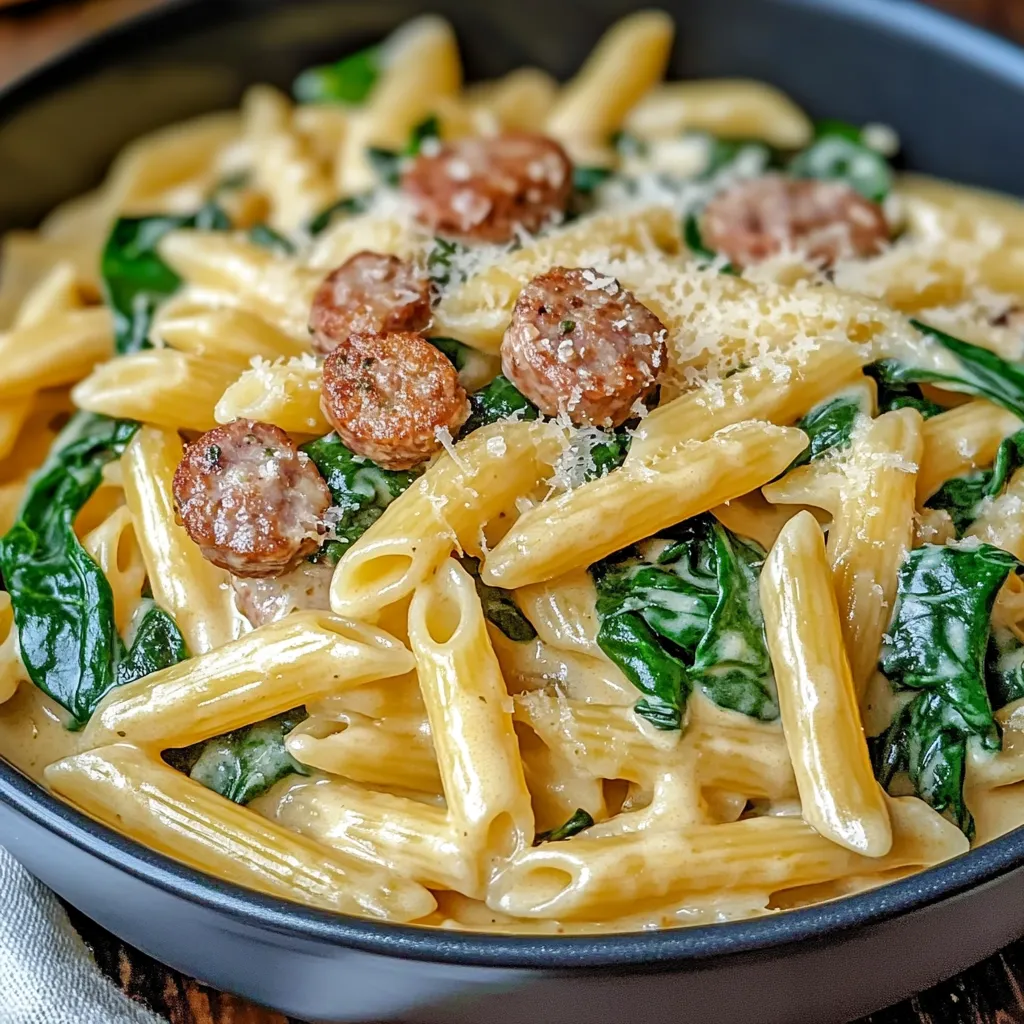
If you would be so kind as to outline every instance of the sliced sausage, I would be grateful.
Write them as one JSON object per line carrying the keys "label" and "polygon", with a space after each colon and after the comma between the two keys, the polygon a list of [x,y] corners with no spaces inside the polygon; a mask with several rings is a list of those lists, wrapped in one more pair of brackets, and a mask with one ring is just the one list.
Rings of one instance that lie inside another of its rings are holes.
{"label": "sliced sausage", "polygon": [[301,561],[294,569],[276,578],[232,578],[236,606],[255,628],[276,621],[295,611],[302,610],[330,610],[329,594],[334,568],[327,562]]}
{"label": "sliced sausage", "polygon": [[314,348],[327,354],[351,334],[367,334],[422,330],[430,321],[430,280],[411,263],[392,256],[363,250],[349,258],[323,281],[313,299],[309,322]]}
{"label": "sliced sausage", "polygon": [[798,249],[827,268],[841,258],[871,256],[880,252],[889,238],[889,229],[882,208],[842,182],[794,179],[778,175],[767,175],[734,185],[710,201],[704,211],[701,222],[703,240],[710,249],[723,254],[737,267],[746,267],[787,249]]}
{"label": "sliced sausage", "polygon": [[324,362],[321,404],[326,417],[347,447],[387,469],[406,470],[426,460],[443,446],[439,437],[446,430],[454,437],[469,415],[470,405],[453,363],[418,333],[397,332],[383,335],[353,335],[335,349]]}
{"label": "sliced sausage", "polygon": [[634,405],[652,392],[666,363],[666,330],[657,316],[619,283],[593,269],[569,269],[556,267],[534,278],[519,295],[501,345],[503,374],[547,416],[566,413],[573,423],[617,426],[635,414]]}
{"label": "sliced sausage", "polygon": [[473,242],[505,243],[514,239],[518,227],[532,234],[566,212],[572,186],[572,164],[562,147],[549,137],[528,133],[510,133],[491,137],[471,137],[448,143],[433,155],[419,154],[402,176],[402,190],[412,198],[419,219],[438,234]]}
{"label": "sliced sausage", "polygon": [[323,516],[332,503],[329,489],[313,462],[295,447],[288,435],[274,425],[250,420],[238,420],[210,431],[188,445],[173,479],[173,494],[177,514],[187,533],[210,562],[240,577],[280,576],[318,548]]}

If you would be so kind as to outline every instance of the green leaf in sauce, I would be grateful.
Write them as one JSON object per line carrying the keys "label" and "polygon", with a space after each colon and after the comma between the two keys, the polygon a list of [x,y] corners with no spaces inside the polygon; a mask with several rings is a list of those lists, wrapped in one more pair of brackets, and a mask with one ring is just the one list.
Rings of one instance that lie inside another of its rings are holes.
{"label": "green leaf in sauce", "polygon": [[863,388],[852,388],[835,395],[813,407],[796,425],[808,435],[809,444],[789,467],[793,468],[817,460],[838,449],[846,448],[850,445],[854,428],[860,417],[871,417],[872,411],[867,394]]}
{"label": "green leaf in sauce", "polygon": [[865,373],[873,378],[877,385],[877,406],[879,414],[904,408],[916,409],[925,420],[945,411],[942,406],[924,397],[920,387],[914,383],[907,383],[904,365],[894,360],[883,360],[865,367]]}
{"label": "green leaf in sauce", "polygon": [[655,723],[664,728],[679,728],[689,689],[695,684],[715,704],[765,721],[778,716],[773,674],[766,644],[758,594],[758,578],[765,554],[758,546],[731,533],[710,516],[702,516],[683,524],[669,537],[653,539],[590,568],[598,591],[599,646],[645,694],[659,698]]}
{"label": "green leaf in sauce", "polygon": [[553,829],[539,833],[535,837],[533,845],[537,846],[545,842],[564,841],[580,833],[594,824],[594,819],[588,812],[578,807],[575,812],[561,825]]}
{"label": "green leaf in sauce", "polygon": [[969,740],[991,751],[1001,746],[985,682],[985,660],[989,645],[990,618],[995,597],[1017,560],[1007,552],[985,544],[972,548],[925,545],[910,552],[899,570],[896,603],[879,664],[895,692],[920,691],[898,714],[887,732],[873,744],[876,773],[882,785],[889,786],[896,771],[906,771],[916,793],[941,813],[947,813],[969,836],[974,826],[963,800],[963,772]]}
{"label": "green leaf in sauce", "polygon": [[101,273],[105,297],[113,315],[116,352],[120,355],[151,347],[149,335],[153,317],[160,304],[178,290],[182,281],[158,254],[158,244],[170,232],[184,228],[208,230],[229,230],[231,225],[224,211],[213,201],[191,215],[159,215],[119,218],[114,224],[101,256]]}
{"label": "green leaf in sauce", "polygon": [[795,177],[844,182],[872,202],[882,202],[892,189],[894,173],[885,157],[862,143],[860,130],[851,125],[835,121],[825,121],[818,124],[814,141],[791,160],[788,170]]}
{"label": "green leaf in sauce", "polygon": [[292,94],[298,103],[340,103],[350,105],[358,105],[365,102],[380,76],[380,46],[371,46],[347,56],[333,63],[308,68],[298,75],[292,84]]}
{"label": "green leaf in sauce", "polygon": [[1024,697],[1024,645],[1012,630],[1004,626],[993,626],[986,656],[986,680],[991,707],[996,711]]}
{"label": "green leaf in sauce", "polygon": [[306,230],[310,236],[315,237],[323,232],[333,223],[336,218],[353,216],[366,212],[369,208],[371,200],[370,194],[359,194],[342,198],[330,204],[313,217],[306,226]]}
{"label": "green leaf in sauce", "polygon": [[537,635],[535,629],[519,608],[511,591],[485,584],[480,577],[478,559],[465,555],[460,558],[461,564],[473,578],[485,618],[498,628],[509,639],[516,642],[529,642],[535,639]]}
{"label": "green leaf in sauce", "polygon": [[174,663],[188,654],[172,619],[158,608],[148,606],[138,625],[131,649],[126,651],[115,625],[112,590],[102,571],[85,550],[74,532],[75,517],[101,483],[103,467],[121,455],[139,424],[84,412],[76,414],[58,437],[46,461],[30,481],[17,521],[0,541],[0,570],[11,598],[22,660],[32,682],[72,714],[74,728],[84,724],[105,694],[114,687]]}
{"label": "green leaf in sauce", "polygon": [[250,725],[188,748],[166,751],[164,757],[170,765],[189,774],[191,778],[231,801],[244,805],[267,792],[274,785],[291,774],[308,775],[309,771],[288,753],[284,743],[287,735],[307,717],[304,709],[296,709],[255,724]]}
{"label": "green leaf in sauce", "polygon": [[396,187],[400,180],[403,160],[416,156],[420,153],[424,143],[430,140],[440,140],[440,125],[436,116],[431,115],[414,126],[406,143],[402,150],[398,151],[375,146],[368,147],[366,151],[367,159],[381,182],[386,185]]}
{"label": "green leaf in sauce", "polygon": [[290,239],[264,224],[256,224],[249,229],[247,233],[249,240],[255,244],[279,255],[287,256],[295,254],[295,247]]}
{"label": "green leaf in sauce", "polygon": [[469,396],[471,413],[460,433],[461,438],[483,425],[509,419],[536,420],[540,415],[539,411],[504,375],[498,375],[487,385]]}
{"label": "green leaf in sauce", "polygon": [[334,562],[382,515],[387,506],[410,486],[420,474],[421,470],[399,471],[383,469],[368,459],[353,452],[332,432],[319,439],[303,444],[300,450],[306,453],[317,467],[331,491],[333,511],[338,517],[333,530],[333,539],[322,548],[322,555]]}

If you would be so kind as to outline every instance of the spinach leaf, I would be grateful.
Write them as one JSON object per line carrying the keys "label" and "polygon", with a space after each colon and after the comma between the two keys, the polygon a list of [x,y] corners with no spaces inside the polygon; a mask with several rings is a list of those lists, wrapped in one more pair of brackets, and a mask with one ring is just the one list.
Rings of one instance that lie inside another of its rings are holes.
{"label": "spinach leaf", "polygon": [[334,538],[321,549],[325,557],[335,562],[382,514],[385,508],[409,487],[420,474],[421,470],[403,471],[384,470],[367,458],[354,454],[333,432],[303,445],[299,449],[307,454],[317,467],[331,491],[333,507],[338,516],[333,533]]}
{"label": "spinach leaf", "polygon": [[616,430],[608,441],[601,442],[591,448],[589,453],[590,461],[584,473],[584,482],[603,477],[622,465],[629,451],[632,435],[622,428]]}
{"label": "spinach leaf", "polygon": [[817,124],[815,141],[791,160],[788,170],[794,177],[842,181],[873,202],[882,202],[891,190],[893,183],[892,169],[882,155],[862,143],[860,130],[854,126],[835,121],[824,121]]}
{"label": "spinach leaf", "polygon": [[535,639],[537,635],[535,629],[519,608],[511,591],[489,585],[481,580],[479,570],[479,559],[464,555],[460,559],[461,564],[473,578],[485,618],[498,628],[509,639],[516,642],[529,642]]}
{"label": "spinach leaf", "polygon": [[295,253],[295,247],[291,240],[265,224],[256,224],[250,228],[247,234],[251,242],[279,255],[289,256]]}
{"label": "spinach leaf", "polygon": [[877,385],[877,406],[879,414],[903,408],[912,408],[917,410],[923,418],[927,419],[944,411],[943,407],[925,397],[917,384],[905,383],[903,365],[893,360],[883,360],[865,367],[865,372],[875,380]]}
{"label": "spinach leaf", "polygon": [[371,198],[370,194],[360,194],[353,196],[345,197],[334,202],[322,210],[311,219],[305,228],[312,238],[322,233],[329,227],[336,217],[343,216],[352,216],[365,212],[370,206]]}
{"label": "spinach leaf", "polygon": [[460,433],[461,437],[484,425],[516,417],[525,420],[536,420],[540,414],[536,407],[503,375],[498,375],[488,385],[469,396],[471,413]]}
{"label": "spinach leaf", "polygon": [[926,507],[947,510],[950,514],[957,536],[961,536],[979,514],[979,507],[986,498],[994,498],[1002,492],[1012,475],[1024,462],[1024,429],[1004,439],[999,446],[992,470],[975,470],[965,475],[947,480],[925,503]]}
{"label": "spinach leaf", "polygon": [[189,655],[185,642],[173,618],[148,598],[141,606],[135,616],[134,635],[130,647],[117,667],[117,685],[122,685],[151,674],[187,659]]}
{"label": "spinach leaf", "polygon": [[434,337],[426,339],[444,354],[452,363],[458,372],[460,381],[465,389],[479,388],[482,382],[493,380],[494,364],[490,358],[480,351],[451,338],[441,337]]}
{"label": "spinach leaf", "polygon": [[24,666],[33,683],[69,711],[78,725],[87,721],[98,701],[117,684],[122,651],[114,620],[112,590],[103,573],[79,542],[73,530],[75,517],[100,484],[103,466],[121,455],[139,424],[88,413],[76,413],[56,440],[48,458],[30,482],[16,523],[0,541],[0,571],[10,594]]}
{"label": "spinach leaf", "polygon": [[645,695],[634,707],[635,712],[661,730],[681,729],[684,711],[692,686],[685,664],[662,643],[640,613],[628,611],[603,617],[596,637],[600,648],[623,672],[633,685]]}
{"label": "spinach leaf", "polygon": [[993,626],[986,658],[986,681],[991,705],[994,710],[998,710],[1024,697],[1024,646],[1013,631],[1004,626]]}
{"label": "spinach leaf", "polygon": [[178,290],[182,280],[159,256],[157,245],[169,232],[182,228],[197,228],[207,230],[229,230],[231,225],[226,215],[216,203],[210,202],[193,215],[160,215],[120,218],[115,222],[102,253],[101,272],[106,300],[113,313],[116,352],[124,354],[150,347],[149,334],[154,314],[159,305]]}
{"label": "spinach leaf", "polygon": [[902,710],[876,747],[875,762],[879,780],[887,787],[896,771],[906,770],[917,793],[939,812],[948,812],[968,835],[973,826],[962,798],[963,768],[968,739],[991,751],[1001,746],[985,684],[985,662],[989,641],[989,626],[994,599],[1009,572],[1019,563],[1011,554],[986,544],[972,549],[925,545],[910,552],[899,571],[896,603],[879,665],[895,691],[912,690],[923,691]]}
{"label": "spinach leaf", "polygon": [[553,829],[539,833],[535,837],[533,845],[537,846],[545,842],[564,841],[580,833],[594,824],[594,818],[584,809],[578,808],[569,819],[561,825]]}
{"label": "spinach leaf", "polygon": [[[690,687],[695,684],[715,704],[767,721],[778,717],[773,674],[765,638],[758,594],[758,578],[765,554],[759,547],[732,534],[710,516],[702,516],[683,524],[655,557],[651,541],[591,567],[598,594],[597,610],[601,623],[597,640],[602,649],[642,691],[660,699],[655,711],[662,728],[678,728]],[[676,711],[673,717],[664,706]]]}
{"label": "spinach leaf", "polygon": [[264,794],[279,781],[291,774],[309,775],[309,771],[287,752],[284,741],[287,735],[307,717],[304,710],[297,709],[245,727],[192,747],[164,752],[165,760],[174,767],[189,774],[191,778],[231,801],[244,805]]}
{"label": "spinach leaf", "polygon": [[440,125],[436,116],[431,115],[414,126],[403,149],[399,151],[373,146],[366,148],[367,159],[382,183],[394,187],[400,183],[402,161],[420,154],[424,143],[429,140],[440,140]]}
{"label": "spinach leaf", "polygon": [[617,130],[611,137],[611,144],[620,156],[627,157],[643,157],[648,153],[649,147],[646,141],[624,130]]}
{"label": "spinach leaf", "polygon": [[779,153],[762,140],[750,139],[725,139],[705,134],[708,149],[707,162],[700,179],[705,180],[712,179],[724,171],[734,169],[748,176],[758,175],[771,167],[778,166],[780,161]]}
{"label": "spinach leaf", "polygon": [[611,168],[596,166],[575,166],[573,170],[573,188],[575,192],[585,196],[592,195],[596,189],[614,173]]}
{"label": "spinach leaf", "polygon": [[445,288],[451,281],[453,271],[452,264],[453,258],[467,251],[467,247],[458,242],[436,237],[432,248],[427,257],[427,267],[428,275],[433,283],[439,288]]}
{"label": "spinach leaf", "polygon": [[954,374],[917,367],[894,360],[883,360],[873,365],[879,379],[890,385],[901,385],[927,382],[956,384],[959,390],[984,397],[1024,419],[1024,364],[1009,362],[988,350],[964,341],[911,318],[911,325],[953,354],[960,366],[959,372]]}
{"label": "spinach leaf", "polygon": [[872,412],[863,389],[853,388],[837,394],[813,407],[796,425],[808,435],[810,445],[791,463],[790,469],[817,460],[835,449],[848,447],[851,442],[852,433],[859,416],[870,417]]}
{"label": "spinach leaf", "polygon": [[[717,253],[707,247],[704,243],[697,212],[691,212],[684,218],[683,229],[684,242],[687,248],[698,260],[710,263],[719,258]],[[737,270],[728,262],[719,267],[719,272],[736,276]]]}
{"label": "spinach leaf", "polygon": [[371,46],[347,56],[333,63],[309,68],[298,75],[292,84],[292,93],[298,103],[340,103],[355,105],[365,102],[378,79],[380,72],[380,46]]}

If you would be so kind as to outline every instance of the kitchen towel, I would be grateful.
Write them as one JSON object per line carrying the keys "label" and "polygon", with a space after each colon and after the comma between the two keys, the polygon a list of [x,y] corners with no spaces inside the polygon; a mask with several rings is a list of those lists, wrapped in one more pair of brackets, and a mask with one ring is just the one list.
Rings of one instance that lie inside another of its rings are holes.
{"label": "kitchen towel", "polygon": [[0,846],[0,1024],[167,1024],[128,998],[100,973],[90,954],[54,895],[24,870],[17,861]]}

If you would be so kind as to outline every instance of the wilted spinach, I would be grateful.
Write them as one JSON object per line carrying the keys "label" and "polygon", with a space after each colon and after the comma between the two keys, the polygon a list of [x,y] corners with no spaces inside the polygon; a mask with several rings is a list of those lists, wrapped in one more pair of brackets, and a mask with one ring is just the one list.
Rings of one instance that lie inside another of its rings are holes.
{"label": "wilted spinach", "polygon": [[102,253],[101,272],[106,300],[112,311],[116,352],[124,354],[150,347],[149,333],[154,313],[160,304],[178,290],[182,281],[159,255],[157,248],[160,241],[172,231],[184,228],[196,228],[206,230],[228,230],[231,226],[228,217],[215,202],[209,202],[193,215],[160,215],[120,218],[115,222]]}
{"label": "wilted spinach", "polygon": [[333,539],[323,546],[321,556],[335,563],[353,543],[382,515],[385,508],[409,487],[420,474],[418,470],[402,471],[384,470],[368,459],[352,452],[333,432],[300,446],[317,467],[331,491],[333,508],[339,517],[334,527]]}
{"label": "wilted spinach", "polygon": [[876,381],[877,389],[877,406],[879,414],[904,408],[916,409],[925,420],[944,411],[943,407],[924,397],[922,390],[916,383],[905,383],[900,379],[903,375],[902,364],[891,360],[884,360],[866,367],[864,372]]}
{"label": "wilted spinach", "polygon": [[372,197],[368,194],[360,194],[353,196],[345,197],[332,203],[313,217],[306,226],[306,230],[310,236],[314,237],[324,232],[333,222],[336,217],[346,217],[366,212],[369,208]]}
{"label": "wilted spinach", "polygon": [[295,254],[295,247],[290,239],[264,224],[256,224],[249,229],[247,233],[250,241],[259,246],[277,254],[286,256]]}
{"label": "wilted spinach", "polygon": [[682,524],[669,537],[655,538],[591,567],[598,593],[597,609],[601,622],[597,641],[605,652],[648,697],[635,710],[661,728],[679,728],[690,688],[695,685],[716,704],[766,721],[778,716],[773,673],[765,639],[758,595],[758,578],[765,554],[757,545],[736,536],[707,514]]}
{"label": "wilted spinach", "polygon": [[893,183],[893,171],[884,156],[862,143],[860,128],[838,121],[821,121],[816,127],[814,141],[790,161],[787,171],[795,177],[844,182],[872,202],[882,202],[891,190]]}
{"label": "wilted spinach", "polygon": [[834,450],[848,447],[851,442],[853,430],[860,416],[870,417],[872,413],[867,395],[863,388],[854,387],[839,393],[813,407],[796,425],[808,435],[809,444],[789,467],[793,468],[817,460]]}
{"label": "wilted spinach", "polygon": [[333,63],[308,68],[298,75],[292,84],[292,93],[298,103],[341,103],[351,105],[359,105],[367,99],[380,75],[380,46],[371,46],[347,56]]}
{"label": "wilted spinach", "polygon": [[459,435],[464,436],[484,425],[517,417],[523,420],[536,420],[540,415],[539,411],[504,375],[498,375],[489,384],[469,396],[471,412]]}
{"label": "wilted spinach", "polygon": [[594,824],[594,819],[586,810],[578,808],[563,824],[553,829],[538,833],[535,837],[533,845],[537,846],[545,842],[564,841],[580,833]]}
{"label": "wilted spinach", "polygon": [[978,742],[985,750],[999,749],[1000,740],[986,688],[985,667],[993,602],[1008,573],[1019,563],[1011,554],[986,544],[972,549],[925,545],[910,552],[899,571],[896,603],[879,664],[894,691],[920,691],[896,716],[888,731],[872,743],[877,779],[887,788],[897,772],[906,771],[917,794],[939,812],[948,814],[968,836],[973,833],[973,822],[962,796],[968,742]]}
{"label": "wilted spinach", "polygon": [[925,503],[926,507],[947,510],[951,516],[957,536],[961,536],[979,514],[981,503],[987,498],[993,498],[1002,493],[1011,476],[1024,462],[1024,429],[1004,439],[1000,445],[992,468],[988,470],[975,470],[967,474],[947,480]]}
{"label": "wilted spinach", "polygon": [[473,578],[485,618],[498,628],[508,639],[518,642],[529,642],[535,639],[537,635],[535,629],[519,608],[511,591],[486,584],[480,577],[478,559],[463,555],[460,560],[463,567]]}
{"label": "wilted spinach", "polygon": [[990,637],[986,659],[986,680],[991,707],[996,711],[1024,697],[1024,646],[1012,630],[1004,626],[993,626]]}
{"label": "wilted spinach", "polygon": [[431,115],[414,126],[404,147],[399,151],[373,146],[368,147],[366,152],[368,160],[382,183],[393,187],[398,185],[401,175],[402,161],[416,156],[420,153],[424,143],[429,140],[440,141],[440,125],[436,116]]}
{"label": "wilted spinach", "polygon": [[274,785],[291,774],[308,775],[309,771],[288,753],[284,741],[288,734],[308,716],[302,708],[291,711],[239,729],[188,748],[165,751],[164,757],[170,765],[186,773],[206,787],[236,803],[244,805],[267,792]]}
{"label": "wilted spinach", "polygon": [[127,652],[115,626],[112,590],[102,571],[84,549],[74,532],[75,517],[100,484],[104,465],[121,455],[139,424],[84,412],[76,414],[57,438],[47,460],[31,480],[16,523],[0,541],[0,570],[11,598],[22,660],[32,682],[71,713],[76,727],[85,723],[103,696],[113,688],[185,657],[184,643],[170,617],[153,605],[139,620],[133,645]]}

